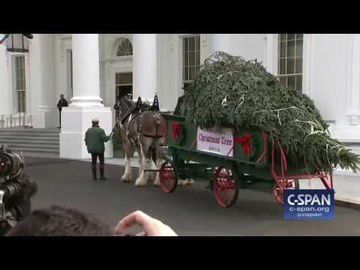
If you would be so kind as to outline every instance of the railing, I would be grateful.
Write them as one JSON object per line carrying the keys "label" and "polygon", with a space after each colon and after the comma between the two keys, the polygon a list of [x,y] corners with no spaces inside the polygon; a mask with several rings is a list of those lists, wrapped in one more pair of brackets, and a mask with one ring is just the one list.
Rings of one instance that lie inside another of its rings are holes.
{"label": "railing", "polygon": [[21,113],[16,113],[18,114],[2,115],[0,117],[0,128],[4,128],[21,127],[32,127],[32,116],[31,114]]}

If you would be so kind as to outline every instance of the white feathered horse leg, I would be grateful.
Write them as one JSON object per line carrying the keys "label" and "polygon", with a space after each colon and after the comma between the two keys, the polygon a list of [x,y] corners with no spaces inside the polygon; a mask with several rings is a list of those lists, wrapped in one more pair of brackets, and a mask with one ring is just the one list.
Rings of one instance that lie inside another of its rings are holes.
{"label": "white feathered horse leg", "polygon": [[[156,160],[155,164],[156,170],[159,170],[161,165],[162,165],[162,148],[160,144],[162,138],[161,138],[157,140],[155,149],[156,153]],[[160,186],[160,183],[159,172],[157,172],[155,177],[154,186]]]}
{"label": "white feathered horse leg", "polygon": [[145,186],[147,183],[149,174],[146,171],[146,170],[151,169],[151,162],[150,157],[148,153],[150,151],[148,151],[151,144],[149,145],[147,138],[141,136],[141,138],[139,138],[140,150],[141,150],[140,153],[142,156],[142,168],[140,168],[140,172],[139,176],[136,180],[135,182],[135,186]]}
{"label": "white feathered horse leg", "polygon": [[131,182],[132,178],[131,161],[130,156],[129,158],[126,154],[125,156],[125,171],[122,177],[121,176],[121,181],[126,182]]}
{"label": "white feathered horse leg", "polygon": [[126,182],[130,182],[132,181],[132,177],[131,160],[131,154],[132,150],[131,148],[132,146],[127,142],[126,141],[124,146],[125,158],[125,171],[121,178],[121,181]]}
{"label": "white feathered horse leg", "polygon": [[139,172],[141,172],[143,169],[143,158],[140,147],[137,147],[138,159],[139,168]]}

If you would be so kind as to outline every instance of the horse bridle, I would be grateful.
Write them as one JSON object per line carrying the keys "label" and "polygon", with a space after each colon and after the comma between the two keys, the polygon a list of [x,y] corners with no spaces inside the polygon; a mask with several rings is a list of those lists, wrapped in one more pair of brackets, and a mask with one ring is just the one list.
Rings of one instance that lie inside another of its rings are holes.
{"label": "horse bridle", "polygon": [[[156,111],[151,118],[155,119],[156,126],[155,135],[147,135],[143,134],[143,121],[140,121],[140,124],[137,130],[139,134],[141,134],[146,137],[159,138],[164,136],[158,134],[158,130],[161,123],[161,121],[160,116],[161,116],[160,112]],[[139,115],[143,120],[143,114],[146,112],[150,112],[150,110],[145,110],[149,107],[144,104],[143,105],[138,113],[131,113],[128,121],[127,126],[129,126],[131,122],[137,118]],[[120,101],[117,101],[116,108],[117,106],[116,113],[116,121],[115,125],[113,129],[119,129],[120,127],[119,123],[121,118],[122,112],[120,104]]]}

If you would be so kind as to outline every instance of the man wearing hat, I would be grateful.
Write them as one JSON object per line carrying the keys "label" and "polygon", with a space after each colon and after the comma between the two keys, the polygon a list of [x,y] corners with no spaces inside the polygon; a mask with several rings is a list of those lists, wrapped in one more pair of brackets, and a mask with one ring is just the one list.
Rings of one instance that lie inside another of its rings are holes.
{"label": "man wearing hat", "polygon": [[92,167],[93,180],[97,180],[97,171],[96,169],[97,157],[99,157],[100,165],[100,180],[106,180],[105,176],[104,175],[104,156],[105,148],[104,143],[108,141],[111,137],[106,135],[104,129],[100,128],[99,125],[99,120],[96,118],[92,120],[92,127],[87,130],[85,134],[85,144],[87,145],[87,149],[90,154],[91,154],[92,160],[91,169]]}

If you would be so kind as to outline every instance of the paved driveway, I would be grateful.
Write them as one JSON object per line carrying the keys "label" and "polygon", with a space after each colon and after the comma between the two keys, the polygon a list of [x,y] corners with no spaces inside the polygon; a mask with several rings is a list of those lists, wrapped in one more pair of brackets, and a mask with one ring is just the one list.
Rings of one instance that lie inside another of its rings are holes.
{"label": "paved driveway", "polygon": [[44,158],[26,158],[27,165],[26,172],[39,184],[39,190],[33,201],[33,208],[44,207],[54,204],[63,205],[76,208],[92,214],[100,218],[113,227],[119,219],[134,210],[140,209],[162,220],[170,225],[179,235],[200,235],[221,236],[230,235],[239,236],[292,235],[296,236],[305,235],[360,235],[360,210],[337,206],[335,221],[284,221],[282,215],[282,208],[274,202],[272,195],[268,192],[249,190],[240,190],[238,202],[230,209],[222,209],[217,206],[210,190],[206,188],[206,182],[197,182],[192,186],[180,187],[172,194],[167,194],[152,186],[137,188],[130,184],[120,183],[120,177],[124,168],[121,166],[107,165],[106,169],[107,181],[91,181],[90,163],[86,162]]}

